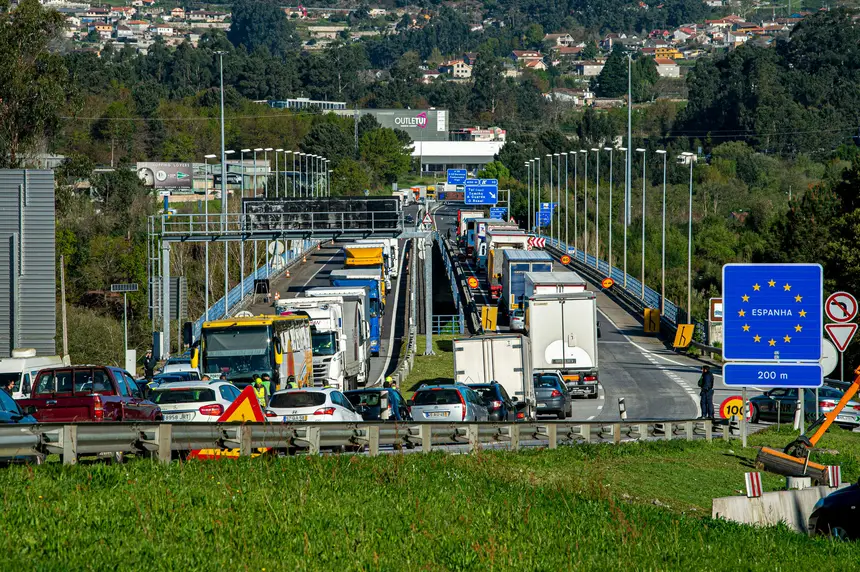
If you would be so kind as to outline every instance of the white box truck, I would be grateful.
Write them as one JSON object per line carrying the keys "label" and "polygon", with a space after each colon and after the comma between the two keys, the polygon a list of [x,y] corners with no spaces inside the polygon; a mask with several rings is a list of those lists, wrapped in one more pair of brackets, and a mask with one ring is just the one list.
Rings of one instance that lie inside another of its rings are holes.
{"label": "white box truck", "polygon": [[530,341],[532,367],[536,374],[545,371],[560,372],[572,394],[595,399],[598,394],[598,322],[596,293],[589,291],[555,294],[538,294],[527,299],[525,327]]}
{"label": "white box truck", "polygon": [[313,357],[313,381],[315,386],[329,386],[344,390],[357,388],[357,380],[347,378],[345,365],[347,340],[343,330],[343,298],[301,298],[281,299],[275,305],[279,312],[305,313],[310,319]]}
{"label": "white box truck", "polygon": [[486,233],[486,255],[483,259],[483,265],[479,259],[479,267],[486,268],[488,281],[490,286],[490,294],[491,300],[498,300],[502,292],[501,280],[503,268],[502,251],[507,249],[530,250],[528,239],[534,236],[521,230],[514,230],[508,227],[488,229]]}
{"label": "white box truck", "polygon": [[316,287],[304,291],[304,296],[324,299],[336,297],[343,301],[343,330],[346,340],[344,367],[345,371],[345,376],[349,379],[355,378],[357,387],[367,385],[370,368],[370,324],[368,318],[368,287]]}
{"label": "white box truck", "polygon": [[581,276],[574,272],[570,271],[557,271],[553,272],[530,272],[525,274],[524,295],[527,299],[536,295],[549,294],[558,294],[576,292],[582,292],[587,290],[587,282]]}
{"label": "white box truck", "polygon": [[519,334],[501,334],[458,339],[453,340],[454,358],[454,382],[464,384],[497,382],[504,387],[510,397],[526,403],[526,418],[535,419],[536,405],[529,339]]}

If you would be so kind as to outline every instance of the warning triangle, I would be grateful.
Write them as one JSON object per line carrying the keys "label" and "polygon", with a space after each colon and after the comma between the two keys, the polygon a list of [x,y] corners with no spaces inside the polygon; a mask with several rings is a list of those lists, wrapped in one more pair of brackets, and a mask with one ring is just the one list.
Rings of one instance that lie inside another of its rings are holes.
{"label": "warning triangle", "polygon": [[[252,386],[247,386],[221,416],[217,419],[217,423],[236,422],[262,422],[266,420],[254,390]],[[239,457],[239,450],[209,449],[195,449],[190,452],[188,459],[217,459],[224,458],[235,459]],[[257,456],[267,449],[259,449],[251,456]]]}
{"label": "warning triangle", "polygon": [[423,224],[428,225],[432,225],[432,220],[431,216],[429,212],[427,212],[423,218],[422,223]]}
{"label": "warning triangle", "polygon": [[824,327],[834,344],[840,352],[844,352],[856,332],[858,325],[855,323],[833,323],[831,324],[826,324]]}

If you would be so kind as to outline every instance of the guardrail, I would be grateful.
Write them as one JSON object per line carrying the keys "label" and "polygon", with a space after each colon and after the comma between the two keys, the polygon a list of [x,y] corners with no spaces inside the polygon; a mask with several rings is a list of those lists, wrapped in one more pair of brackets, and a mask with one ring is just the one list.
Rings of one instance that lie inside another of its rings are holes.
{"label": "guardrail", "polygon": [[[404,321],[404,329],[407,333],[407,342],[405,350],[405,357],[400,362],[392,377],[397,386],[402,388],[403,383],[409,375],[414,365],[414,361],[416,350],[416,333],[417,329],[413,322],[412,310],[415,306],[415,290],[413,286],[418,276],[415,276],[416,268],[415,260],[417,259],[417,252],[415,248],[415,239],[411,239],[409,249],[409,264],[408,277],[406,281],[407,287],[409,294],[409,301],[405,304]],[[406,256],[406,250],[403,255]]]}
{"label": "guardrail", "polygon": [[434,335],[445,334],[464,334],[464,328],[463,317],[458,314],[453,315],[432,315],[432,331]]}
{"label": "guardrail", "polygon": [[[450,252],[447,252],[449,258],[452,262],[452,269],[458,277],[452,287],[456,289],[461,293],[463,302],[461,306],[461,314],[464,316],[465,322],[472,334],[476,334],[480,332],[482,327],[480,315],[470,289],[466,281],[468,278],[458,258],[450,256]],[[440,237],[439,242],[441,249],[448,251],[451,249],[451,241]]]}
{"label": "guardrail", "polygon": [[[11,425],[0,426],[0,457],[20,457],[53,454],[61,455],[64,464],[75,464],[80,456],[110,453],[130,453],[150,456],[162,462],[169,462],[175,453],[202,449],[235,450],[241,456],[249,456],[261,448],[318,454],[326,448],[366,448],[369,455],[378,455],[382,446],[417,448],[426,453],[441,446],[467,445],[470,452],[486,446],[504,446],[514,451],[524,446],[556,448],[561,444],[596,443],[620,443],[624,440],[660,439],[713,440],[714,428],[711,420],[694,420],[684,419],[605,422],[556,421],[517,423],[402,423],[386,422],[293,424],[271,423],[102,423]],[[722,438],[731,439],[729,425],[721,425]]]}
{"label": "guardrail", "polygon": [[459,333],[463,334],[463,323],[465,322],[464,309],[461,301],[460,290],[457,285],[457,275],[444,241],[438,231],[433,233],[434,237],[442,256],[451,287],[457,312],[458,310],[460,327]]}

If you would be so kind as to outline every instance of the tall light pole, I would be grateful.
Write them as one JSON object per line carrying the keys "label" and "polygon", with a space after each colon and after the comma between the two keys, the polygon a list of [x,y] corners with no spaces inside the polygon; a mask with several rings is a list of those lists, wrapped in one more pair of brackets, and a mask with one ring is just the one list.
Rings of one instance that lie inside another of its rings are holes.
{"label": "tall light pole", "polygon": [[[626,200],[625,226],[629,226],[631,222],[631,208],[632,192],[631,188],[632,174],[632,150],[633,148],[632,139],[632,56],[629,52],[627,55],[628,61],[628,94],[627,109],[628,113],[627,122],[627,148],[628,150],[626,160],[625,194]],[[626,280],[626,272],[625,274],[625,282]]]}
{"label": "tall light pole", "polygon": [[645,287],[645,241],[646,201],[646,182],[645,178],[646,160],[646,149],[642,148],[637,148],[636,151],[642,153],[642,236],[641,261],[641,297],[644,301]]}
{"label": "tall light pole", "polygon": [[240,166],[242,171],[240,185],[240,190],[241,198],[244,199],[245,197],[245,176],[246,174],[244,160],[244,154],[253,151],[250,149],[246,148],[240,150]]}
{"label": "tall light pole", "polygon": [[[560,153],[553,153],[556,160],[556,204],[550,216],[554,216],[557,211],[557,215],[558,223],[556,227],[556,240],[560,242],[561,234],[561,211],[560,188],[560,174],[561,158]],[[551,203],[552,201],[552,192],[551,194]]]}
{"label": "tall light pole", "polygon": [[692,246],[692,198],[693,172],[694,154],[690,152],[686,152],[681,155],[685,156],[690,165],[689,184],[689,199],[688,222],[688,263],[687,274],[688,282],[687,305],[687,317],[688,323],[692,323],[691,304],[691,268]]}
{"label": "tall light pole", "polygon": [[609,152],[609,206],[608,229],[608,276],[612,276],[613,259],[612,254],[612,240],[613,206],[612,202],[613,182],[613,147],[606,147],[603,149]]}
{"label": "tall light pole", "polygon": [[660,312],[661,316],[665,314],[665,277],[666,255],[666,194],[667,172],[667,154],[665,150],[657,150],[656,153],[663,156],[663,181],[662,204],[662,228],[661,247],[662,251],[661,262],[661,285]]}
{"label": "tall light pole", "polygon": [[[275,182],[276,198],[280,198],[279,191],[279,183],[280,175],[279,162],[278,158],[280,154],[284,151],[282,148],[276,148],[275,151]],[[286,170],[286,157],[284,163],[284,167]],[[286,185],[285,190],[286,192]]]}
{"label": "tall light pole", "polygon": [[584,161],[584,257],[583,261],[587,266],[588,236],[588,220],[587,218],[588,208],[587,189],[588,177],[587,169],[588,165],[588,150],[582,149],[578,152],[583,155]]}
{"label": "tall light pole", "polygon": [[266,176],[264,179],[265,192],[264,195],[267,199],[268,197],[269,186],[268,188],[269,181],[269,176],[271,172],[271,165],[268,159],[268,152],[273,151],[273,148],[264,148],[264,160],[266,171]]}
{"label": "tall light pole", "polygon": [[600,171],[599,167],[600,159],[600,148],[592,148],[591,151],[595,152],[596,160],[595,178],[596,182],[596,188],[595,192],[596,200],[596,211],[595,250],[595,268],[599,270],[599,240],[600,236],[599,231],[599,179]]}
{"label": "tall light pole", "polygon": [[574,249],[575,253],[574,258],[576,258],[578,251],[578,175],[577,171],[578,161],[578,156],[577,151],[571,150],[568,154],[574,158]]}
{"label": "tall light pole", "polygon": [[[218,51],[219,59],[220,99],[220,136],[221,158],[221,172],[222,176],[221,181],[222,217],[222,232],[226,232],[227,228],[227,207],[228,199],[227,190],[225,132],[224,107],[223,57],[224,51]],[[224,241],[224,285],[225,289],[224,300],[224,315],[226,316],[228,309],[229,277],[228,268],[228,241]]]}
{"label": "tall light pole", "polygon": [[524,165],[527,171],[527,210],[526,225],[525,227],[527,231],[530,228],[531,212],[531,174],[530,161],[525,161]]}
{"label": "tall light pole", "polygon": [[552,240],[554,228],[553,221],[553,215],[554,211],[552,203],[553,201],[553,171],[552,154],[548,154],[545,156],[549,158],[548,173],[549,171],[549,198],[550,224],[549,235]]}
{"label": "tall light pole", "polygon": [[[205,182],[205,227],[208,234],[209,222],[209,178],[213,175],[208,163],[209,159],[214,159],[218,156],[214,154],[204,155],[205,172],[207,172]],[[210,288],[209,281],[209,240],[204,242],[205,260],[204,278],[205,286],[205,320],[209,321],[209,292]]]}
{"label": "tall light pole", "polygon": [[569,196],[568,155],[567,151],[560,154],[564,156],[565,162],[565,210],[564,208],[565,215],[564,219],[565,239],[564,243],[565,245],[565,254],[568,254],[569,248],[569,238],[568,234],[569,220],[569,213],[568,209],[569,205]]}
{"label": "tall light pole", "polygon": [[255,199],[258,195],[258,171],[257,152],[262,152],[265,150],[262,148],[254,148],[253,151],[253,168],[254,172],[253,176],[254,194]]}
{"label": "tall light pole", "polygon": [[623,285],[626,290],[627,284],[627,245],[628,239],[627,235],[628,227],[628,214],[629,194],[626,193],[628,188],[627,184],[629,180],[628,176],[627,165],[629,161],[629,149],[625,147],[620,147],[619,150],[625,152],[625,198],[623,206],[624,210],[623,237]]}
{"label": "tall light pole", "polygon": [[[535,212],[539,212],[540,202],[542,198],[541,179],[541,158],[536,156],[535,160],[537,163],[536,171],[537,173],[537,182],[535,202]],[[536,229],[535,235],[540,233],[537,230],[537,223],[535,223]]]}

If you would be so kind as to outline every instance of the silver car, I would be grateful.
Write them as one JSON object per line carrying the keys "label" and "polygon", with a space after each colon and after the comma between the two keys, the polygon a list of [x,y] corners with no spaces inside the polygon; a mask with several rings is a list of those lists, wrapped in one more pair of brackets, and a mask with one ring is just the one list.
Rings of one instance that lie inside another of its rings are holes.
{"label": "silver car", "polygon": [[472,422],[488,420],[488,411],[482,400],[475,391],[463,384],[446,385],[421,386],[407,403],[411,408],[412,419],[416,422]]}

